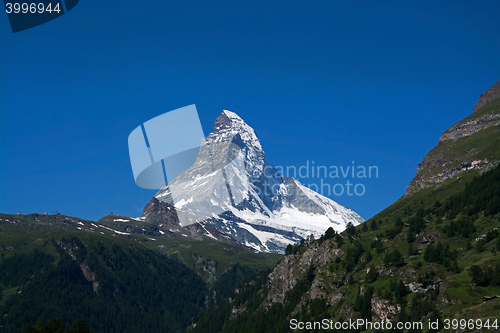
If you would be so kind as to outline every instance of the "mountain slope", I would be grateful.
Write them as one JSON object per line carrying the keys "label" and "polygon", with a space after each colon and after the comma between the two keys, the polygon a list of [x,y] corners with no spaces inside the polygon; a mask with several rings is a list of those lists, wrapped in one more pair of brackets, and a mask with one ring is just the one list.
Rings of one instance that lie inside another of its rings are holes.
{"label": "mountain slope", "polygon": [[[389,321],[395,326],[398,322],[421,324],[422,328],[395,330],[410,332],[457,332],[451,325],[446,329],[447,320],[457,319],[459,331],[494,332],[500,328],[500,298],[488,298],[500,294],[500,167],[488,167],[468,168],[429,186],[419,187],[368,221],[337,235],[331,230],[317,240],[308,240],[287,249],[285,256],[271,272],[262,273],[253,280],[241,285],[231,295],[230,302],[205,314],[191,327],[190,332],[291,332],[297,322],[321,322],[325,319],[335,324],[360,319],[376,322]],[[466,158],[472,149],[489,161],[496,161],[498,148],[500,136],[496,131],[499,125],[492,125],[456,139],[444,140],[437,145],[441,149],[443,141],[450,143],[448,153],[460,159]],[[472,116],[496,112],[496,99],[488,102]],[[344,330],[333,327],[332,331],[358,332],[376,330],[361,326]],[[473,327],[460,328],[460,320],[473,320]],[[431,163],[418,171],[433,171],[439,164]],[[439,327],[429,327],[429,323],[439,320]],[[440,155],[431,151],[426,158]],[[321,331],[311,328],[304,331]]]}
{"label": "mountain slope", "polygon": [[228,288],[232,288],[248,275],[275,265],[281,255],[255,253],[233,243],[217,241],[208,237],[202,237],[194,231],[198,239],[189,239],[180,233],[169,231],[169,225],[160,225],[117,214],[110,214],[97,221],[89,221],[60,214],[49,215],[45,214],[12,215],[0,214],[0,310],[4,315],[0,316],[0,332],[19,332],[23,326],[36,323],[41,315],[47,320],[60,317],[67,326],[79,318],[84,318],[94,332],[118,331],[123,332],[163,332],[167,329],[173,332],[180,332],[203,310],[216,304],[227,298]]}
{"label": "mountain slope", "polygon": [[[225,110],[216,119],[213,133],[209,134],[201,148],[193,166],[178,176],[154,196],[159,201],[173,205],[177,211],[178,218],[186,222],[181,222],[183,226],[197,222],[204,221],[235,242],[260,252],[271,252],[282,253],[287,245],[313,234],[318,236],[330,227],[338,231],[344,230],[348,223],[357,225],[364,220],[353,211],[309,189],[291,177],[282,177],[274,167],[266,162],[264,151],[254,130],[235,113]],[[152,215],[148,214],[149,218],[153,219]]]}
{"label": "mountain slope", "polygon": [[[84,318],[94,332],[142,332],[164,332],[166,326],[172,332],[181,332],[192,319],[202,311],[207,293],[207,286],[196,273],[181,263],[144,247],[129,240],[81,231],[53,231],[34,231],[20,243],[11,238],[7,241],[3,236],[0,266],[0,290],[3,297],[0,301],[0,326],[3,332],[20,332],[23,326],[36,323],[39,317],[44,316],[46,320],[57,317],[61,318],[68,325],[79,318]],[[36,241],[30,242],[29,237],[36,237]]]}
{"label": "mountain slope", "polygon": [[481,95],[474,109],[474,113],[446,130],[440,138],[438,145],[427,154],[417,169],[417,173],[407,188],[405,195],[407,197],[424,188],[438,185],[445,181],[456,177],[469,170],[478,170],[482,172],[490,170],[499,164],[500,158],[500,144],[498,140],[500,128],[500,87],[500,80]]}

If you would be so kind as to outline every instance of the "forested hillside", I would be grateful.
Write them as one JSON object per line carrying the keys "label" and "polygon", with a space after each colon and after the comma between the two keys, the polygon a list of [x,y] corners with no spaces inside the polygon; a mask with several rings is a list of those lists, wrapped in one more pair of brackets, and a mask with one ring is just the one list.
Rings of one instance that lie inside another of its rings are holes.
{"label": "forested hillside", "polygon": [[60,317],[64,323],[72,323],[79,318],[84,318],[92,329],[98,332],[163,332],[166,326],[173,332],[179,332],[203,309],[207,290],[205,283],[195,272],[176,260],[170,259],[151,250],[118,240],[112,240],[105,236],[87,235],[83,236],[75,232],[66,232],[45,240],[41,239],[39,244],[35,245],[33,250],[26,249],[24,253],[2,251],[2,260],[0,264],[0,280],[3,297],[0,304],[2,332],[19,332],[24,325],[36,323],[39,317],[49,318]]}
{"label": "forested hillside", "polygon": [[[371,321],[389,320],[393,322],[422,322],[422,329],[410,329],[406,332],[427,332],[446,331],[446,319],[481,319],[481,332],[495,332],[499,326],[500,298],[483,301],[483,297],[500,295],[500,240],[498,228],[500,224],[500,166],[480,176],[470,173],[460,179],[450,181],[437,189],[425,189],[408,198],[399,201],[359,227],[350,227],[340,235],[330,230],[318,240],[309,239],[288,248],[287,253],[272,273],[266,272],[242,285],[232,293],[230,301],[204,314],[189,332],[291,332],[290,319],[305,322],[319,322],[325,319],[342,322],[352,319],[365,319]],[[428,329],[428,322],[439,320],[439,329]],[[367,327],[334,331],[364,331]],[[317,332],[321,329],[306,329],[300,331]]]}
{"label": "forested hillside", "polygon": [[110,218],[96,222],[84,220],[56,213],[51,215],[45,214],[11,215],[0,213],[0,310],[4,315],[0,317],[0,332],[19,332],[28,325],[40,324],[40,318],[53,323],[60,317],[61,325],[71,331],[73,323],[78,319],[84,320],[91,331],[100,332],[177,332],[182,331],[203,311],[224,301],[229,291],[245,278],[267,267],[273,267],[281,256],[276,254],[257,254],[232,244],[218,242],[211,239],[191,240],[174,233],[160,234],[156,225],[130,219],[128,224],[122,215],[110,214]]}

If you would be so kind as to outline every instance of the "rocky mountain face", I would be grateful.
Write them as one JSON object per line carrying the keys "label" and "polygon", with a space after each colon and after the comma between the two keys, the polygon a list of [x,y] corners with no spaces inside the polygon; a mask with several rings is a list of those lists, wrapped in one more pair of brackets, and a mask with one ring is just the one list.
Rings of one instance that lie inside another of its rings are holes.
{"label": "rocky mountain face", "polygon": [[349,222],[355,225],[365,221],[353,211],[309,189],[292,177],[284,177],[270,164],[266,162],[265,153],[255,131],[236,114],[227,110],[220,113],[215,122],[213,132],[209,134],[201,147],[194,163],[190,168],[180,174],[166,186],[162,187],[155,197],[157,201],[169,205],[164,209],[175,208],[179,221],[173,220],[173,211],[146,209],[142,217],[146,218],[154,223],[177,223],[180,228],[200,223],[213,226],[221,235],[256,251],[282,253],[288,244],[294,243],[311,234],[318,236],[330,227],[339,232],[344,230]]}
{"label": "rocky mountain face", "polygon": [[167,202],[160,201],[155,197],[153,197],[150,202],[146,205],[140,218],[142,221],[156,225],[163,234],[178,235],[194,240],[202,240],[204,237],[231,244],[240,245],[228,236],[220,232],[212,225],[204,221],[185,226],[181,226],[175,207]]}
{"label": "rocky mountain face", "polygon": [[500,81],[498,81],[484,93],[480,96],[477,103],[474,108],[474,112],[478,111],[484,106],[490,102],[498,98],[500,98]]}
{"label": "rocky mountain face", "polygon": [[438,145],[427,154],[422,162],[418,165],[416,175],[408,186],[404,197],[408,197],[421,189],[437,185],[449,179],[457,177],[463,173],[472,170],[478,170],[482,173],[490,170],[499,164],[500,158],[500,142],[499,138],[500,126],[500,80],[480,96],[472,115],[452,126],[441,135]]}
{"label": "rocky mountain face", "polygon": [[277,302],[283,303],[287,292],[296,286],[298,281],[305,278],[311,264],[319,269],[313,282],[309,293],[311,298],[327,298],[327,305],[330,306],[342,299],[343,293],[332,293],[328,294],[325,287],[327,278],[333,277],[343,284],[346,276],[329,271],[325,265],[331,262],[342,254],[341,250],[336,247],[333,240],[328,240],[320,244],[315,243],[308,246],[302,255],[297,254],[287,255],[281,260],[268,277],[269,292],[267,298],[267,307]]}
{"label": "rocky mountain face", "polygon": [[470,136],[475,133],[482,130],[490,127],[500,125],[500,113],[490,113],[481,116],[475,117],[471,119],[456,124],[451,127],[445,131],[439,139],[439,143],[449,140],[455,140],[464,137]]}

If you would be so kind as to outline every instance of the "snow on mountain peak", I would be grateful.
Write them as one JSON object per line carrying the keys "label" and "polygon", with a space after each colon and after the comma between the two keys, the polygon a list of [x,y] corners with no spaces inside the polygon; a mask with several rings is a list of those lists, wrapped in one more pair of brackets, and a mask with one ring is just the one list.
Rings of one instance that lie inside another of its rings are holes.
{"label": "snow on mountain peak", "polygon": [[[254,130],[234,112],[225,110],[218,115],[214,125],[214,130],[206,139],[207,145],[201,148],[194,165],[183,173],[167,187],[161,189],[155,196],[158,200],[166,202],[170,195],[169,186],[175,189],[177,195],[175,207],[180,214],[197,212],[202,210],[208,218],[204,221],[237,242],[262,252],[283,252],[287,244],[293,243],[311,234],[318,236],[330,227],[340,232],[351,222],[355,225],[363,222],[362,218],[353,211],[313,191],[291,177],[282,177],[276,169],[265,161],[265,153]],[[217,173],[209,165],[224,169],[222,188],[216,177]],[[222,195],[227,188],[227,195]]]}
{"label": "snow on mountain peak", "polygon": [[232,142],[241,147],[245,157],[244,163],[248,174],[255,178],[259,178],[263,171],[265,154],[259,139],[253,128],[247,124],[235,113],[228,110],[223,110],[218,116],[214,124],[214,131],[208,135],[207,140],[208,143],[220,142]]}
{"label": "snow on mountain peak", "polygon": [[214,125],[214,129],[213,133],[210,133],[209,137],[216,137],[233,136],[239,134],[242,140],[247,146],[251,146],[256,149],[263,150],[259,139],[253,128],[247,124],[235,113],[228,110],[223,110],[219,115],[216,120]]}

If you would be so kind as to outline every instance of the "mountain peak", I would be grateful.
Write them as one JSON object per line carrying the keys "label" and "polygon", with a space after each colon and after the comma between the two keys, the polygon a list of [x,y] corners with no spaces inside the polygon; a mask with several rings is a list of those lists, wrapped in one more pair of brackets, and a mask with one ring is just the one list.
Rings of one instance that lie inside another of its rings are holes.
{"label": "mountain peak", "polygon": [[476,105],[474,108],[474,112],[476,112],[480,109],[485,105],[495,99],[500,98],[500,81],[498,81],[493,85],[485,92],[480,96]]}
{"label": "mountain peak", "polygon": [[223,110],[218,116],[215,121],[214,126],[214,133],[220,132],[220,131],[229,129],[236,130],[243,128],[247,129],[251,129],[253,132],[253,129],[245,123],[243,119],[233,112],[228,110]]}
{"label": "mountain peak", "polygon": [[253,128],[247,124],[244,120],[235,113],[228,110],[223,110],[218,116],[215,121],[213,133],[208,136],[209,141],[223,141],[228,138],[233,138],[238,135],[243,143],[248,147],[259,152],[263,150],[258,137]]}
{"label": "mountain peak", "polygon": [[236,113],[228,110],[224,110],[220,113],[222,113],[228,117],[228,118],[237,120],[242,121],[243,121]]}
{"label": "mountain peak", "polygon": [[[284,179],[274,167],[266,162],[265,153],[253,128],[234,112],[225,110],[218,115],[214,125],[214,131],[207,136],[205,145],[198,154],[195,163],[155,195],[157,200],[167,202],[172,188],[175,193],[175,203],[171,203],[176,210],[178,216],[184,221],[182,227],[192,224],[195,219],[203,221],[237,243],[260,252],[283,252],[286,246],[312,234],[318,237],[330,227],[338,231],[343,231],[348,223],[359,224],[364,220],[353,211],[315,192],[293,179]],[[165,216],[151,216],[148,218],[160,220]]]}
{"label": "mountain peak", "polygon": [[229,112],[231,111],[223,110],[217,117],[215,121],[214,126],[213,133],[217,133],[221,131],[227,130],[232,128],[232,123]]}

